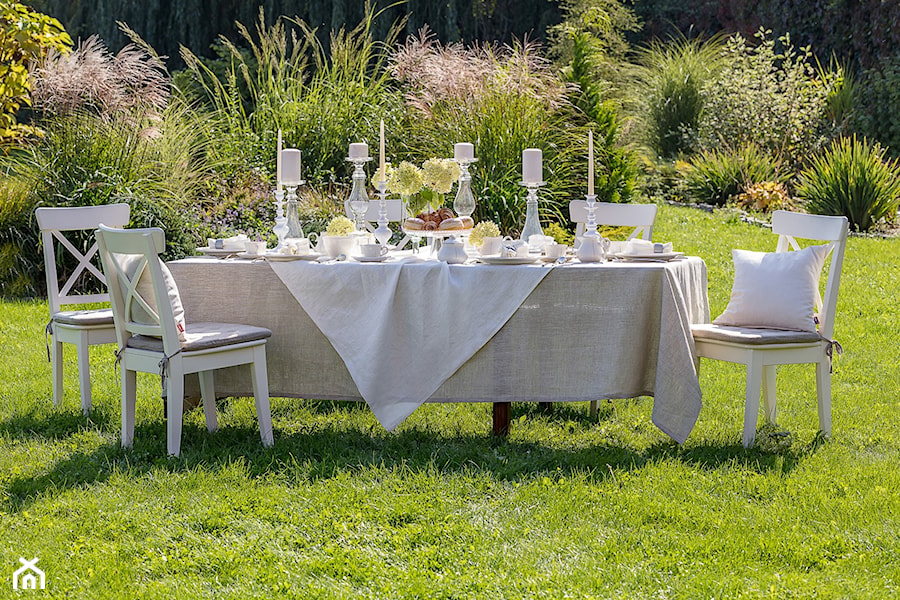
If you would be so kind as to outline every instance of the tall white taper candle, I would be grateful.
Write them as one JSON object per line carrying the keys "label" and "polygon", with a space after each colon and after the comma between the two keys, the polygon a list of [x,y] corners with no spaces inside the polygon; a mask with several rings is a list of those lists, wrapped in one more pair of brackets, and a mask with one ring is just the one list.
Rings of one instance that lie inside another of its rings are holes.
{"label": "tall white taper candle", "polygon": [[283,191],[282,185],[282,132],[279,128],[277,139],[276,173],[277,185],[277,190],[279,193]]}
{"label": "tall white taper candle", "polygon": [[385,181],[386,174],[385,169],[385,143],[384,122],[382,118],[380,125],[379,154],[379,167],[380,177],[379,181]]}
{"label": "tall white taper candle", "polygon": [[588,195],[594,195],[594,160],[593,137],[593,133],[591,129],[589,132],[588,149],[588,159],[589,157],[588,166]]}

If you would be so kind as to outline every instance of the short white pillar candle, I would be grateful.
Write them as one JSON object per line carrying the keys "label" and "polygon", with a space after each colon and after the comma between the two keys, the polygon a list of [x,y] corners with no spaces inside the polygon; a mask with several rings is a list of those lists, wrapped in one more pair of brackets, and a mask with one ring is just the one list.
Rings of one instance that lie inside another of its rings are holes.
{"label": "short white pillar candle", "polygon": [[368,145],[365,143],[351,143],[349,147],[349,159],[364,159],[368,158]]}
{"label": "short white pillar candle", "polygon": [[523,169],[522,171],[524,183],[540,183],[543,181],[542,172],[542,150],[532,148],[523,150],[522,155]]}
{"label": "short white pillar candle", "polygon": [[458,161],[472,161],[474,158],[474,145],[471,143],[456,143],[454,147],[454,159]]}
{"label": "short white pillar candle", "polygon": [[301,151],[298,149],[289,148],[282,151],[282,174],[283,184],[287,186],[296,186],[300,184],[301,178]]}

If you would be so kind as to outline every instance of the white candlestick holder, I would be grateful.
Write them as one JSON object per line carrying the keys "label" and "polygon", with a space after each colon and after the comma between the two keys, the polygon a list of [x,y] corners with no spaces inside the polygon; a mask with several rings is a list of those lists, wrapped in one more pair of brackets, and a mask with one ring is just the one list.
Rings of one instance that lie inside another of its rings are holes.
{"label": "white candlestick holder", "polygon": [[[521,234],[520,239],[528,243],[531,235],[542,235],[543,232],[540,226],[538,211],[538,189],[546,184],[546,182],[526,182],[524,181],[519,184],[526,187],[528,191],[526,203],[526,219]],[[537,251],[538,247],[533,250]]]}
{"label": "white candlestick holder", "polygon": [[475,210],[476,200],[471,188],[471,182],[472,178],[468,166],[479,159],[454,159],[460,167],[460,173],[458,189],[454,202],[453,207],[458,216],[462,216],[471,217]]}
{"label": "white candlestick holder", "polygon": [[367,157],[349,157],[345,159],[354,165],[354,170],[352,174],[352,189],[348,201],[348,205],[350,212],[354,215],[356,228],[358,232],[365,232],[365,227],[364,222],[365,216],[368,210],[369,200],[365,187],[366,175],[364,169],[365,164],[373,159]]}
{"label": "white candlestick holder", "polygon": [[286,200],[285,232],[284,236],[284,240],[299,239],[303,238],[303,234],[299,219],[298,198],[296,191],[299,186],[306,182],[301,180],[297,182],[297,185],[284,185],[287,191]]}
{"label": "white candlestick holder", "polygon": [[276,213],[275,224],[273,231],[277,237],[278,243],[277,241],[276,251],[280,251],[283,246],[287,231],[287,218],[285,217],[284,206],[284,190],[276,190],[274,194],[276,202]]}
{"label": "white candlestick holder", "polygon": [[377,183],[378,190],[377,194],[379,198],[379,217],[377,222],[378,226],[374,233],[376,239],[382,246],[387,246],[392,236],[392,232],[388,225],[386,197],[387,195],[387,182],[382,180]]}
{"label": "white candlestick holder", "polygon": [[585,231],[582,237],[601,237],[597,229],[597,224],[595,219],[596,199],[596,194],[586,194],[587,208],[587,218],[585,226]]}

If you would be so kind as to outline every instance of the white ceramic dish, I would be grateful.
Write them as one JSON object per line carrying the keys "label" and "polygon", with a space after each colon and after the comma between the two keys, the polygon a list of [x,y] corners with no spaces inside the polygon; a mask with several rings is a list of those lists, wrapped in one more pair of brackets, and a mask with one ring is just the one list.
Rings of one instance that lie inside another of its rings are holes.
{"label": "white ceramic dish", "polygon": [[421,238],[445,238],[456,235],[457,236],[471,233],[472,229],[473,228],[452,230],[413,230],[404,228],[400,228],[405,235],[420,237]]}
{"label": "white ceramic dish", "polygon": [[230,256],[235,256],[244,252],[239,249],[220,249],[205,247],[197,247],[196,251],[209,256],[220,258],[224,258]]}
{"label": "white ceramic dish", "polygon": [[489,256],[482,256],[477,259],[485,264],[494,265],[523,265],[532,264],[537,261],[537,257],[517,257]]}
{"label": "white ceramic dish", "polygon": [[[545,256],[541,256],[539,259],[543,262],[548,263],[554,263],[559,261],[559,258],[549,257]],[[565,258],[564,262],[570,260],[570,258],[568,257],[559,257],[561,258]]]}
{"label": "white ceramic dish", "polygon": [[273,262],[285,262],[301,260],[305,260],[310,261],[318,259],[321,255],[317,253],[313,253],[304,255],[297,255],[277,253],[268,253],[263,257],[267,260]]}
{"label": "white ceramic dish", "polygon": [[620,253],[612,255],[622,260],[638,262],[645,261],[668,261],[685,255],[683,252],[669,252],[667,253],[654,253],[632,254]]}
{"label": "white ceramic dish", "polygon": [[372,257],[358,256],[352,256],[353,259],[359,262],[383,262],[389,259],[390,257],[386,255],[381,256]]}

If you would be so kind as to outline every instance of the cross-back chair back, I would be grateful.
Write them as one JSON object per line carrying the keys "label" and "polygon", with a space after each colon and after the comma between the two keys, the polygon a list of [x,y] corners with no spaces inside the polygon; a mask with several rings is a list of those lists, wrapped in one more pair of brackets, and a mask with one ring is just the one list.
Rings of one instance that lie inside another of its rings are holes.
{"label": "cross-back chair back", "polygon": [[[658,208],[656,204],[638,204],[595,202],[595,222],[599,225],[634,227],[627,239],[631,240],[640,235],[643,240],[651,240]],[[587,200],[574,200],[569,203],[570,218],[576,225],[575,237],[579,237],[583,235],[588,217]]]}
{"label": "cross-back chair back", "polygon": [[[93,232],[103,221],[114,227],[126,226],[129,220],[130,210],[128,203],[82,207],[43,207],[36,209],[35,216],[40,228],[45,268],[50,319],[47,329],[52,338],[50,345],[50,357],[53,385],[53,405],[59,405],[63,395],[63,343],[75,344],[77,359],[82,410],[86,413],[91,409],[91,385],[89,363],[89,346],[113,343],[115,339],[112,313],[109,309],[63,310],[78,304],[110,303],[110,296],[104,291],[106,282],[102,272],[93,262],[98,249],[96,240],[83,253],[66,234],[72,232]],[[60,281],[61,265],[57,263],[57,250],[66,263],[71,256],[77,264],[64,280]],[[81,292],[79,285],[86,275],[100,291]]]}

